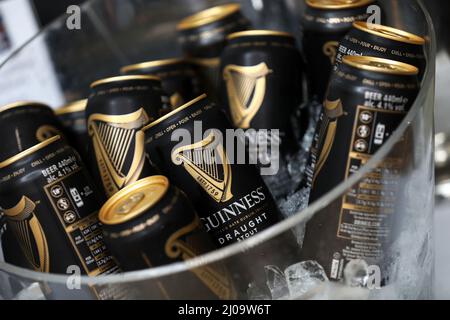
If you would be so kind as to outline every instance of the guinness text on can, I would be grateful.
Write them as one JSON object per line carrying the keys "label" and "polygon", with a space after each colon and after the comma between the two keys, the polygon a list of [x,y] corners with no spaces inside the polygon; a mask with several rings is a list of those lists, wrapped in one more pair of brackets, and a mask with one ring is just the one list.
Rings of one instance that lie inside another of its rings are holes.
{"label": "guinness text on can", "polygon": [[[202,95],[145,127],[147,151],[150,157],[169,178],[190,197],[206,229],[221,247],[247,238],[279,221],[281,217],[275,202],[274,202],[255,165],[230,163],[229,155],[233,150],[227,150],[223,138],[231,125],[226,119],[218,106],[208,101],[206,95]],[[172,132],[177,129],[182,129],[190,133],[190,141],[183,141],[179,144],[171,138]],[[196,131],[196,124],[201,125],[201,137],[197,137]],[[237,138],[236,145],[238,149],[241,141]]]}

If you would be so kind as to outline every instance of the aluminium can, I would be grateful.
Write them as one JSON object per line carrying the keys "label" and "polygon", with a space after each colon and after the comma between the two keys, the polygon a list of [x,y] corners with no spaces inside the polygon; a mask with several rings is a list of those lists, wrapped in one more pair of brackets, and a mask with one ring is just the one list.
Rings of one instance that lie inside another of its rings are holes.
{"label": "aluminium can", "polygon": [[230,3],[209,8],[196,13],[181,20],[177,25],[178,39],[185,57],[195,65],[201,78],[202,84],[205,91],[212,97],[217,98],[219,93],[220,73],[220,57],[226,42],[226,36],[232,33],[249,29],[250,25],[249,21],[241,12],[241,5],[234,3]]}
{"label": "aluminium can", "polygon": [[348,55],[370,56],[393,60],[402,62],[416,66],[419,70],[419,80],[422,80],[426,67],[426,62],[424,50],[425,39],[422,37],[403,30],[398,29],[387,26],[376,24],[370,24],[363,21],[353,22],[352,27],[345,37],[341,40],[336,57],[336,62],[334,70],[337,70],[342,62],[342,57]]}
{"label": "aluminium can", "polygon": [[92,92],[88,99],[85,116],[89,138],[88,147],[88,154],[91,171],[98,186],[103,188],[106,197],[110,197],[122,188],[140,179],[157,173],[157,171],[148,159],[144,149],[144,134],[140,131],[144,126],[160,117],[165,111],[165,99],[159,78],[153,76],[137,75],[121,76],[103,79],[91,84]]}
{"label": "aluminium can", "polygon": [[[80,275],[97,276],[115,273],[120,271],[104,242],[98,215],[98,211],[101,206],[93,183],[78,154],[58,136],[54,136],[0,163],[0,207],[7,220],[7,226],[14,238],[16,248],[20,248],[20,252],[14,252],[21,255],[26,264],[20,266],[44,273],[67,274],[77,271]],[[101,299],[106,293],[99,289],[73,291],[70,295],[56,285],[43,283],[46,296],[52,296],[55,290],[73,297]]]}
{"label": "aluminium can", "polygon": [[300,22],[303,33],[302,47],[306,65],[306,69],[309,82],[309,90],[310,98],[317,99],[320,103],[324,99],[329,80],[335,61],[339,44],[341,40],[351,28],[353,22],[365,20],[369,17],[367,10],[370,5],[376,4],[375,0],[306,0],[306,7]]}
{"label": "aluminium can", "polygon": [[168,95],[172,109],[174,109],[202,94],[200,87],[200,80],[194,66],[186,60],[174,58],[175,59],[169,59],[150,61],[126,66],[121,69],[121,73],[127,75],[136,74],[153,75],[161,79],[162,87],[165,93]]}
{"label": "aluminium can", "polygon": [[[202,227],[198,216],[185,194],[170,183],[165,176],[152,176],[138,181],[128,186],[117,193],[106,202],[100,211],[99,218],[103,225],[105,240],[123,271],[133,271],[166,265],[177,262],[183,262],[209,252],[216,248],[210,237]],[[155,294],[167,299],[175,299],[186,298],[187,292],[197,299],[231,299],[236,298],[235,288],[226,268],[221,263],[214,263],[206,266],[194,268],[187,271],[159,279],[159,287],[154,286]],[[184,286],[180,291],[180,284]],[[148,289],[153,288],[150,284]]]}
{"label": "aluminium can", "polygon": [[9,104],[0,107],[0,126],[3,139],[2,148],[0,148],[0,161],[5,160],[55,135],[62,135],[63,130],[61,124],[50,107],[41,103],[29,101],[21,101]]}
{"label": "aluminium can", "polygon": [[294,154],[299,148],[291,121],[293,113],[302,102],[302,70],[301,55],[297,48],[294,36],[290,33],[270,30],[251,30],[234,33],[228,36],[228,42],[221,57],[221,74],[223,79],[222,88],[222,104],[225,108],[227,113],[235,128],[248,129],[276,129],[280,130],[281,149],[283,154]]}
{"label": "aluminium can", "polygon": [[[146,135],[146,148],[150,157],[170,180],[188,195],[198,213],[203,224],[220,247],[243,240],[271,226],[280,220],[281,216],[276,204],[261,177],[255,165],[243,163],[239,164],[231,157],[233,150],[227,150],[225,139],[227,129],[232,128],[231,124],[227,121],[221,109],[215,104],[208,101],[206,95],[202,95],[147,126],[143,129]],[[176,131],[190,135],[180,142],[172,139],[172,133]],[[240,146],[240,140],[236,139],[236,151]]]}
{"label": "aluminium can", "polygon": [[[307,173],[310,190],[310,203],[318,200],[363,167],[386,142],[395,131],[408,113],[419,92],[418,69],[414,66],[396,61],[373,57],[345,56],[339,70],[333,74],[324,106],[314,138]],[[389,280],[388,262],[389,245],[394,237],[396,215],[398,200],[401,196],[401,178],[409,160],[405,155],[411,141],[410,137],[404,136],[389,155],[377,164],[374,170],[341,196],[316,214],[306,225],[306,230],[301,257],[318,261],[325,269],[329,278],[333,280],[342,280],[347,264],[352,260],[361,260],[369,266],[376,265],[380,267],[384,283]]]}
{"label": "aluminium can", "polygon": [[83,159],[87,160],[87,146],[88,138],[86,122],[85,116],[85,112],[87,103],[87,99],[81,99],[83,100],[78,100],[65,105],[55,110],[55,114],[59,119],[63,127],[64,133],[69,142],[80,154]]}

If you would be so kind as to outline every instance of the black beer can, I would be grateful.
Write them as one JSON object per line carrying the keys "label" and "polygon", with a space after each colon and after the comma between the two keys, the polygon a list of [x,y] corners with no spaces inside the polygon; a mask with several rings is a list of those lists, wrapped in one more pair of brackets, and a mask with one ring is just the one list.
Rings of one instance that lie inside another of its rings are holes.
{"label": "black beer can", "polygon": [[[211,238],[201,226],[200,220],[185,194],[177,188],[171,185],[165,176],[152,176],[138,181],[124,188],[109,199],[104,205],[100,211],[99,217],[104,227],[105,240],[111,249],[121,268],[125,271],[133,271],[170,264],[176,262],[183,262],[216,249]],[[234,299],[236,294],[232,281],[224,267],[217,263],[208,266],[196,268],[180,274],[175,274],[168,278],[162,278],[158,289],[165,298],[173,299],[186,297],[179,294],[186,294],[191,287],[193,291],[193,297],[211,299]],[[180,291],[180,284],[184,286]]]}
{"label": "black beer can", "polygon": [[315,98],[322,102],[325,95],[329,79],[336,57],[339,43],[352,26],[352,22],[366,20],[369,16],[367,12],[367,8],[375,3],[375,0],[306,0],[306,7],[301,20],[301,24],[303,31],[303,39],[302,46],[304,53],[309,82],[309,91],[311,98]]}
{"label": "black beer can", "polygon": [[342,57],[348,55],[353,55],[370,56],[388,59],[402,62],[416,66],[419,70],[419,80],[421,80],[426,68],[426,62],[424,50],[425,41],[423,37],[398,29],[378,24],[371,24],[361,21],[354,23],[347,35],[341,40],[336,58],[336,63],[334,69],[337,70],[342,62]]}
{"label": "black beer can", "polygon": [[[255,165],[237,162],[234,158],[240,152],[245,152],[245,147],[240,139],[228,140],[229,146],[225,144],[226,131],[232,127],[218,106],[208,101],[206,95],[202,95],[150,124],[144,128],[146,136],[146,146],[149,156],[170,180],[188,195],[198,213],[203,224],[220,247],[243,240],[271,226],[280,220],[281,216],[276,204],[261,177]],[[181,142],[171,141],[181,139],[179,134],[186,135]]]}
{"label": "black beer can", "polygon": [[88,153],[89,153],[90,168],[98,185],[103,187],[108,198],[124,187],[142,178],[156,174],[156,170],[148,159],[144,149],[144,134],[140,131],[144,126],[160,117],[164,113],[165,105],[160,79],[154,76],[134,75],[108,78],[94,82],[91,86],[92,92],[89,97],[85,115],[89,137]]}
{"label": "black beer can", "polygon": [[100,205],[91,180],[77,153],[57,135],[24,151],[0,163],[0,206],[6,218],[8,227],[20,245],[21,253],[28,261],[28,268],[45,273],[57,273],[66,274],[69,266],[78,266],[82,274],[95,276],[117,272],[118,268],[105,245],[98,217],[98,212]]}
{"label": "black beer can", "polygon": [[[419,91],[418,69],[411,65],[396,61],[373,57],[353,56],[345,56],[339,70],[333,74],[311,150],[311,158],[308,167],[308,182],[311,187],[310,202],[316,201],[366,164],[396,130],[410,109]],[[401,176],[408,164],[404,154],[410,142],[408,137],[404,137],[387,157],[378,163],[375,169],[342,196],[320,211],[307,223],[302,253],[303,258],[316,260],[324,267],[331,280],[342,280],[344,269],[350,260],[360,259],[369,265],[375,265],[380,267],[384,281],[388,281],[389,276],[387,259],[390,242],[394,236],[395,211],[401,188]]]}
{"label": "black beer can", "polygon": [[[1,132],[4,139],[0,152],[0,161],[5,160],[55,135],[62,135],[62,127],[55,115],[52,109],[48,106],[37,102],[27,101],[21,101],[2,106],[0,109],[0,122]],[[18,249],[19,248],[10,229],[7,228],[6,219],[4,219],[0,226],[3,230],[0,238],[2,245],[4,258],[6,262],[26,268],[28,263]]]}
{"label": "black beer can", "polygon": [[0,126],[3,139],[2,147],[0,149],[0,161],[5,160],[55,135],[62,135],[62,127],[52,109],[46,105],[36,102],[21,101],[0,107]]}
{"label": "black beer can", "polygon": [[179,41],[181,45],[184,56],[196,66],[202,81],[204,88],[212,98],[218,96],[218,89],[220,81],[220,58],[223,48],[225,47],[227,35],[232,33],[249,29],[251,23],[242,15],[240,5],[235,3],[231,3],[210,8],[199,12],[184,19],[176,26],[179,34]]}
{"label": "black beer can", "polygon": [[87,99],[75,101],[55,110],[55,114],[59,119],[63,127],[64,133],[69,142],[80,154],[82,158],[87,160],[87,145],[88,139],[86,122],[85,115],[85,111],[87,103]]}
{"label": "black beer can", "polygon": [[298,148],[291,122],[293,111],[302,103],[302,73],[301,56],[296,46],[295,38],[290,33],[267,30],[251,30],[234,33],[228,36],[228,42],[221,59],[221,73],[224,81],[222,85],[222,103],[226,110],[229,117],[236,128],[249,129],[280,129],[281,147],[284,153],[294,153]]}
{"label": "black beer can", "polygon": [[123,67],[120,73],[128,75],[134,74],[153,75],[161,79],[162,87],[165,93],[168,94],[172,109],[176,108],[193,99],[201,94],[200,85],[200,80],[192,64],[183,59],[165,59],[140,63]]}

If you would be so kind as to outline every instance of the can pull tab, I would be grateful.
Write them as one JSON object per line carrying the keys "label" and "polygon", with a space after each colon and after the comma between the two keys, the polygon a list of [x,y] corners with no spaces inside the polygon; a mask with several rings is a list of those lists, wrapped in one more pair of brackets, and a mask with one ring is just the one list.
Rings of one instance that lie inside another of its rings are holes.
{"label": "can pull tab", "polygon": [[132,195],[121,204],[117,209],[117,214],[125,215],[132,211],[137,205],[137,204],[143,200],[145,196],[144,193],[140,192]]}

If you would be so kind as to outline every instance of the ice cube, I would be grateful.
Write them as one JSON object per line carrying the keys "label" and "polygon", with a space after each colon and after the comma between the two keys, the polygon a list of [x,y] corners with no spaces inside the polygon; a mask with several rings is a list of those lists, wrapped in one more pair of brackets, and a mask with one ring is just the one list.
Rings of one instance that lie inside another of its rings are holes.
{"label": "ice cube", "polygon": [[302,299],[317,295],[319,291],[323,290],[325,282],[328,282],[328,278],[322,266],[315,261],[305,261],[289,266],[284,272],[286,277],[291,300],[292,299]]}
{"label": "ice cube", "polygon": [[267,286],[270,291],[273,300],[282,299],[287,299],[289,296],[289,291],[288,286],[285,275],[284,275],[283,271],[278,268],[278,267],[273,265],[269,265],[264,267],[267,281],[266,282]]}
{"label": "ice cube", "polygon": [[314,300],[365,300],[369,299],[370,293],[372,291],[365,288],[354,287],[350,287],[338,282],[329,281],[324,283],[320,290],[316,290],[315,294],[310,296],[309,299]]}
{"label": "ice cube", "polygon": [[250,300],[271,300],[271,297],[267,294],[266,290],[260,287],[256,284],[255,283],[251,283],[248,285],[247,292],[247,298]]}
{"label": "ice cube", "polygon": [[46,299],[39,283],[35,282],[37,283],[33,283],[26,288],[20,291],[13,300],[46,300]]}
{"label": "ice cube", "polygon": [[[432,215],[427,214],[427,209],[432,207],[433,198],[432,189],[428,188],[427,184],[416,183],[418,181],[402,181],[402,207],[396,211],[396,234],[390,247],[390,255],[389,260],[391,267],[388,284],[393,287],[392,289],[396,294],[396,298],[401,299],[428,299],[432,297],[431,288],[432,290],[433,266],[434,262],[433,251],[433,227]],[[382,288],[381,292],[376,292],[380,298],[384,298],[386,289]],[[423,170],[424,178],[425,181],[428,170]]]}

